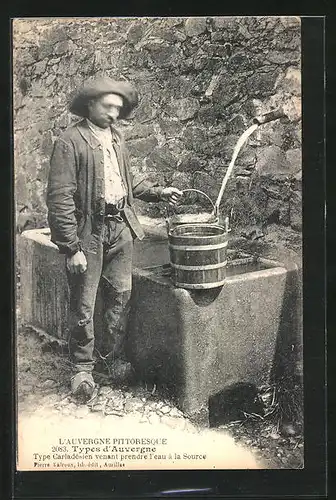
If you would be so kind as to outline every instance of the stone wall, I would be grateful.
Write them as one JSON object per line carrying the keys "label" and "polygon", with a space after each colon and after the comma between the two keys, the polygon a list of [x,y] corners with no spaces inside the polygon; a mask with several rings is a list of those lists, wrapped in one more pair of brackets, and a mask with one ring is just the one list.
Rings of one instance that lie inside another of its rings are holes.
{"label": "stone wall", "polygon": [[[227,187],[221,209],[222,214],[231,214],[231,224],[237,228],[256,224],[262,227],[271,223],[301,232],[301,145],[300,20],[292,17],[199,17],[195,18],[140,18],[24,19],[14,21],[13,32],[14,49],[13,69],[15,164],[15,192],[18,212],[34,226],[46,224],[45,190],[48,171],[48,163],[54,140],[67,126],[79,119],[67,113],[67,105],[72,92],[89,77],[99,74],[132,81],[139,91],[140,103],[129,120],[120,123],[125,134],[134,167],[163,182],[183,188],[202,189],[215,201],[238,137],[250,124],[255,115],[282,106],[289,117],[262,126],[251,137],[238,158],[233,175]],[[139,203],[139,210],[144,214],[158,216],[164,214],[164,205]]]}

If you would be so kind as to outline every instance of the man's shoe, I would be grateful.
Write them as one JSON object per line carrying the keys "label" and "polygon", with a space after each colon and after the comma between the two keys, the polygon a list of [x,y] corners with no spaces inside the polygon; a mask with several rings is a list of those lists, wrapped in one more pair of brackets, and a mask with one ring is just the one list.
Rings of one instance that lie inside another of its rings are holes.
{"label": "man's shoe", "polygon": [[91,373],[83,371],[84,372],[79,372],[74,375],[71,379],[71,387],[72,395],[79,401],[84,403],[89,401],[93,397],[95,387],[95,383]]}

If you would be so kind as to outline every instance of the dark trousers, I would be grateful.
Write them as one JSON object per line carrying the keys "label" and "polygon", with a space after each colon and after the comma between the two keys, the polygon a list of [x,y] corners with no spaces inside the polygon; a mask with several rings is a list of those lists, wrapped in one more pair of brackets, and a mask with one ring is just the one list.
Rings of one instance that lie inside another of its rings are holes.
{"label": "dark trousers", "polygon": [[70,356],[74,371],[92,371],[95,361],[94,353],[95,343],[95,337],[93,319],[98,288],[100,285],[103,295],[104,311],[102,352],[96,353],[98,358],[102,358],[106,364],[112,363],[116,358],[125,359],[125,340],[130,303],[132,276],[133,237],[130,230],[124,221],[118,221],[107,219],[104,228],[103,244],[98,248],[98,253],[94,254],[84,250],[87,261],[87,271],[77,275],[67,273],[70,295],[70,338],[69,342]]}

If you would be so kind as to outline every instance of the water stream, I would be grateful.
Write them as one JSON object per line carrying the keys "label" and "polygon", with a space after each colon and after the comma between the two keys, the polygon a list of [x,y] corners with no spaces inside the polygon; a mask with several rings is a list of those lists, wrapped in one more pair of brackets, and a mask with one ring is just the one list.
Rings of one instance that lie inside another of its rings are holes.
{"label": "water stream", "polygon": [[231,174],[237,157],[242,147],[252,133],[258,128],[259,124],[254,124],[248,128],[240,137],[236,144],[229,166],[222,183],[221,187],[215,206],[214,213],[218,213],[219,206],[221,202],[224,191],[229,178]]}

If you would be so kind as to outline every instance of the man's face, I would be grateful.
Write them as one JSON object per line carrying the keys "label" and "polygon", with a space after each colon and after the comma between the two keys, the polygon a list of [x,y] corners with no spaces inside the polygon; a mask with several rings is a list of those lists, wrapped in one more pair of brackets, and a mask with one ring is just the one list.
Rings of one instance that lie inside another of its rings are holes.
{"label": "man's face", "polygon": [[88,119],[98,126],[102,128],[106,128],[116,121],[119,115],[121,109],[123,105],[123,99],[119,95],[113,94],[106,94],[93,100],[88,103]]}

